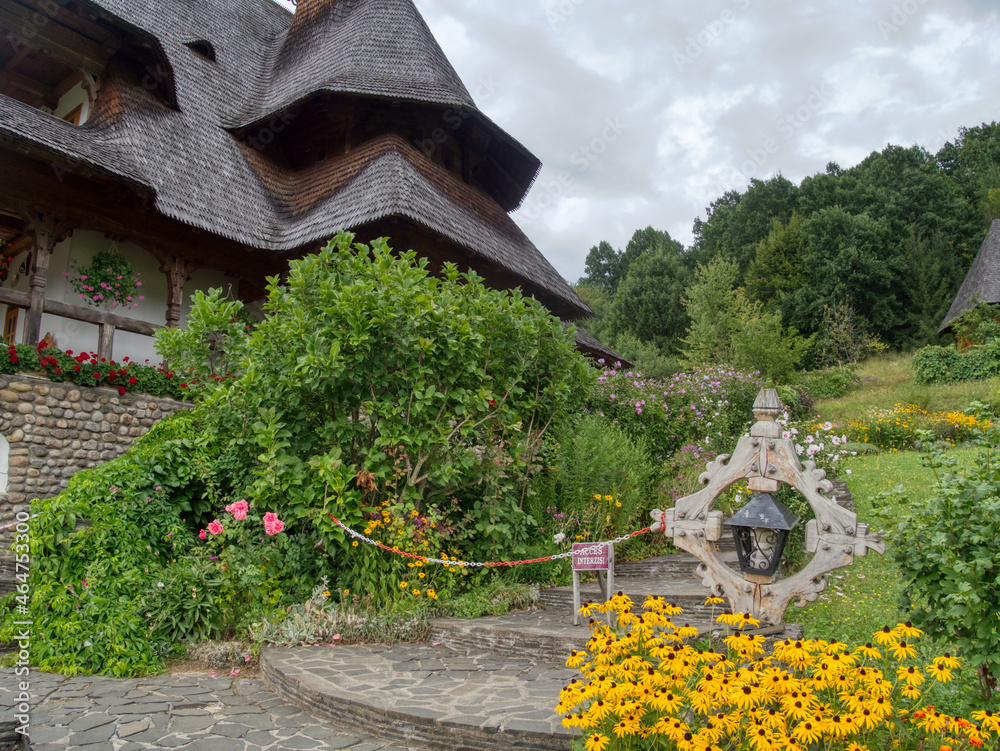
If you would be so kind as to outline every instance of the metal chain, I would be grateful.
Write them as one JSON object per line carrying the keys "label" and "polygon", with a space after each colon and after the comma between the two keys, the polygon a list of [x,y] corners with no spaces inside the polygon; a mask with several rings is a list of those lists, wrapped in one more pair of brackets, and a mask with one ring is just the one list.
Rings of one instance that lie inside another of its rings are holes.
{"label": "metal chain", "polygon": [[[517,561],[483,562],[471,562],[455,560],[442,559],[410,553],[374,540],[352,529],[331,514],[327,515],[351,536],[356,539],[394,553],[426,562],[461,567],[499,567],[520,565],[558,560],[573,556],[573,550],[540,558]],[[594,543],[590,547],[577,551],[578,554],[598,554],[605,545],[618,543],[651,531],[650,526],[608,541]]]}

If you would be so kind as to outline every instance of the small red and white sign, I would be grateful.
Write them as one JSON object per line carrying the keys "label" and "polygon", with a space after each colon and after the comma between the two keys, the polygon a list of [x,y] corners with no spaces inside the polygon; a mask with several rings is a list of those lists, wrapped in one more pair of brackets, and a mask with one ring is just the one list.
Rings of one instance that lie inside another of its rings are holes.
{"label": "small red and white sign", "polygon": [[607,571],[610,567],[610,543],[573,543],[572,548],[572,567],[574,571]]}

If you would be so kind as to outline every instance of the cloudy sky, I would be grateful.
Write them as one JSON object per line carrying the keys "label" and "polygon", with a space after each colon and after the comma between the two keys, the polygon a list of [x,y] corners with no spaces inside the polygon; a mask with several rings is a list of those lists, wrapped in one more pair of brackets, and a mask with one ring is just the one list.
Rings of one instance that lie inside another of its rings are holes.
{"label": "cloudy sky", "polygon": [[651,225],[690,245],[693,219],[727,189],[744,190],[750,178],[766,178],[779,172],[794,182],[823,170],[830,160],[848,168],[887,144],[921,145],[934,152],[961,127],[1000,120],[1000,13],[995,0],[704,0],[413,0],[481,110],[539,157],[544,167],[514,220],[571,283],[581,277],[588,248],[605,239],[620,250],[635,229]]}

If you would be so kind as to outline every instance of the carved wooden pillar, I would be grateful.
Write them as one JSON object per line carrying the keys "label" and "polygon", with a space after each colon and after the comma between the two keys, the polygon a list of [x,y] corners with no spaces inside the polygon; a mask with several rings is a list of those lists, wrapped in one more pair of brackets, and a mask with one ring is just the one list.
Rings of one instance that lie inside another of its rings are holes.
{"label": "carved wooden pillar", "polygon": [[173,328],[179,327],[184,286],[201,264],[171,255],[157,254],[161,262],[160,267],[167,277],[167,297],[166,326]]}
{"label": "carved wooden pillar", "polygon": [[88,98],[88,119],[92,116],[94,107],[96,103],[98,91],[98,83],[94,76],[85,69],[79,69],[79,73],[81,77],[81,86],[86,93]]}
{"label": "carved wooden pillar", "polygon": [[45,288],[47,284],[47,275],[50,257],[55,244],[72,228],[68,221],[60,219],[51,213],[43,214],[21,206],[20,211],[26,222],[26,228],[34,237],[35,241],[29,278],[30,290],[30,305],[24,331],[23,344],[36,345],[40,338],[41,320],[44,310]]}

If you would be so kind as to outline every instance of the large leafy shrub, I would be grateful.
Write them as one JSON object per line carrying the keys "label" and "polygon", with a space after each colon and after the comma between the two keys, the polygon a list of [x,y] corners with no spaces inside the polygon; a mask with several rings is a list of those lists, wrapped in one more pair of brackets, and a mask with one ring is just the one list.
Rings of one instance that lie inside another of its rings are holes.
{"label": "large leafy shrub", "polygon": [[149,614],[164,570],[189,551],[193,540],[184,523],[196,500],[190,496],[196,484],[186,470],[206,446],[196,446],[199,437],[189,413],[183,413],[156,426],[136,441],[129,455],[75,475],[60,496],[34,502],[31,509],[39,515],[30,524],[31,555],[30,608],[33,621],[31,659],[42,669],[70,674],[100,672],[119,676],[160,670],[163,658],[174,653],[175,642],[151,627]]}
{"label": "large leafy shrub", "polygon": [[805,373],[799,378],[798,385],[806,390],[813,399],[831,399],[845,396],[860,385],[860,380],[855,367],[849,365],[845,367],[834,367]]}
{"label": "large leafy shrub", "polygon": [[644,515],[659,504],[656,488],[658,470],[650,459],[643,439],[630,437],[625,431],[608,420],[594,415],[586,415],[574,424],[567,424],[555,433],[548,469],[535,483],[530,508],[548,542],[567,546],[574,541],[595,541],[615,537],[646,525]]}
{"label": "large leafy shrub", "polygon": [[187,332],[161,331],[160,342],[179,370],[199,369],[209,336],[227,353],[227,378],[201,380],[201,410],[218,433],[230,436],[227,449],[232,461],[246,468],[243,492],[257,504],[280,509],[282,517],[338,560],[338,587],[377,594],[384,600],[404,596],[436,596],[450,587],[455,571],[409,570],[404,562],[369,547],[352,545],[330,514],[388,544],[421,554],[511,555],[524,548],[533,532],[533,520],[522,508],[529,475],[538,468],[534,460],[547,428],[569,414],[585,395],[592,371],[575,349],[572,333],[532,298],[487,288],[478,276],[447,265],[436,278],[413,253],[395,254],[381,239],[370,247],[352,244],[352,235],[342,233],[320,252],[292,263],[285,283],[270,280],[266,320],[246,336],[239,330],[236,305],[214,294],[197,298]]}
{"label": "large leafy shrub", "polygon": [[973,346],[962,352],[953,347],[930,346],[919,349],[914,353],[911,363],[915,381],[922,384],[939,383],[951,383],[972,380],[983,380],[997,376],[1000,372],[1000,339],[992,339],[983,344]]}
{"label": "large leafy shrub", "polygon": [[936,490],[927,501],[913,504],[896,533],[907,540],[907,544],[893,549],[906,583],[914,622],[932,634],[959,645],[970,666],[979,671],[984,692],[989,694],[1000,677],[1000,509],[1000,466],[997,462],[997,447],[1000,443],[1000,428],[995,423],[985,430],[976,430],[981,453],[979,461],[971,470],[958,470],[956,458],[937,450],[928,455],[928,463],[937,478]]}

